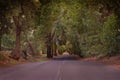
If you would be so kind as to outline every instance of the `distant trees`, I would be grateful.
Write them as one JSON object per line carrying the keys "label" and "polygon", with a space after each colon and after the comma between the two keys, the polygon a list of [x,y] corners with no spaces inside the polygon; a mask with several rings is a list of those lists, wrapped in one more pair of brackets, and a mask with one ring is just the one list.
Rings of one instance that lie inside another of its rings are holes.
{"label": "distant trees", "polygon": [[[47,53],[47,58],[52,58],[54,53],[55,55],[57,51],[58,52],[68,51],[71,53],[73,53],[83,57],[84,56],[98,56],[113,55],[120,52],[120,48],[119,44],[120,38],[119,40],[120,33],[119,35],[120,23],[119,25],[120,17],[120,13],[119,15],[120,9],[119,10],[120,5],[120,1],[116,1],[112,0],[108,1],[104,0],[97,1],[97,0],[67,0],[19,0],[12,1],[14,0],[10,0],[4,1],[6,0],[1,0],[0,3],[0,51],[1,49],[1,44],[2,36],[7,33],[9,33],[12,29],[12,34],[16,35],[14,39],[15,41],[15,48],[13,49],[11,57],[15,59],[19,59],[22,53],[21,54],[22,45],[26,42],[30,44],[31,50],[33,47],[31,46],[34,46],[39,52],[39,49],[42,50]],[[30,42],[27,37],[31,36],[27,33],[34,31],[32,34],[33,38]],[[32,49],[33,53],[35,52]],[[33,44],[30,43],[32,42]]]}
{"label": "distant trees", "polygon": [[54,8],[54,3],[51,1],[45,4],[46,3],[44,3],[41,8],[40,11],[40,15],[38,20],[40,21],[38,22],[40,26],[39,25],[39,29],[42,29],[38,32],[40,32],[40,35],[44,35],[42,36],[45,40],[45,42],[44,42],[46,46],[47,57],[50,58],[54,57],[53,56],[53,51],[54,53],[53,49],[54,41],[53,43],[54,31],[54,26],[55,28],[54,24],[56,17],[57,13],[56,15],[54,11],[55,6]]}
{"label": "distant trees", "polygon": [[[62,46],[57,50],[63,49],[63,46],[65,50],[68,50],[75,54],[77,54],[81,56],[94,56],[98,55],[103,56],[110,53],[106,52],[111,50],[107,49],[103,49],[103,46],[106,47],[103,44],[104,40],[103,35],[105,32],[106,36],[106,37],[113,34],[110,34],[108,35],[104,27],[102,27],[106,25],[109,16],[111,16],[114,12],[116,15],[117,6],[113,5],[117,3],[115,3],[111,1],[110,2],[102,0],[100,1],[93,0],[89,1],[90,0],[81,1],[83,0],[69,1],[69,2],[66,0],[62,1],[58,0],[56,1],[52,0],[54,1],[48,2],[46,5],[45,3],[41,10],[43,10],[41,16],[40,21],[42,25],[40,26],[43,27],[46,32],[43,33],[48,33],[49,37],[47,35],[47,45],[52,45],[52,43],[51,43],[53,39],[50,34],[52,34],[52,29],[56,28],[55,27],[54,24],[56,21],[60,22],[56,25],[58,26],[56,34],[59,34],[57,38],[56,36],[56,39],[59,40],[60,36],[59,32],[62,32],[62,33],[66,35],[66,40],[65,44],[61,45],[58,46]],[[61,11],[64,12],[60,19],[59,18],[58,16],[61,15]],[[69,42],[69,49],[67,49],[64,47],[68,47],[67,42]],[[64,25],[64,31],[63,33],[62,30],[59,29],[63,27]],[[49,51],[48,50],[48,54],[53,54],[53,52]],[[117,32],[115,35],[116,35],[119,33]],[[113,24],[115,23],[111,23],[109,24]],[[115,31],[118,29],[117,27]],[[48,28],[49,30],[49,31],[47,30]],[[114,37],[113,40],[115,40]],[[117,41],[116,45],[118,43]],[[102,30],[104,29],[105,31]],[[107,40],[108,41],[111,39]],[[61,24],[62,22],[62,26]],[[117,25],[119,25],[118,23]],[[110,32],[112,32],[111,30]],[[110,25],[109,26],[110,28]]]}

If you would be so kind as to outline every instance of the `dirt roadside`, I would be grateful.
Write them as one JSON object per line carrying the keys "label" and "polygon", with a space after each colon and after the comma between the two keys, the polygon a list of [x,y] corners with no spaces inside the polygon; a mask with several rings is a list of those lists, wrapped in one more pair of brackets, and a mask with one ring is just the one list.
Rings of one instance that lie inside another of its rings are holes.
{"label": "dirt roadside", "polygon": [[89,61],[101,63],[107,65],[120,69],[120,55],[118,56],[109,57],[99,58],[94,57],[84,58],[79,58],[80,61]]}

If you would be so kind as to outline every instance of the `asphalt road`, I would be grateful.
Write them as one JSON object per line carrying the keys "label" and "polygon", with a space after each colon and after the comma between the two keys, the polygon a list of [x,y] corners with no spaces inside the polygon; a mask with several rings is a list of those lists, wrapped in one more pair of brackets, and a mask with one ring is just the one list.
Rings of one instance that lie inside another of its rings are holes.
{"label": "asphalt road", "polygon": [[69,56],[62,56],[58,58],[55,58],[54,60],[43,62],[29,63],[15,66],[7,68],[0,68],[0,80],[120,80],[120,70],[112,67],[97,63],[91,62],[79,61],[74,58],[75,57]]}

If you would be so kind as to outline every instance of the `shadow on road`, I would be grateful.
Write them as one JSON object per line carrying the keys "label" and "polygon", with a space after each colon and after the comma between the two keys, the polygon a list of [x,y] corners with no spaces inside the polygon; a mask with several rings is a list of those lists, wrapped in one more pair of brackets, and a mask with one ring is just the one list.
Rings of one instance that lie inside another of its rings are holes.
{"label": "shadow on road", "polygon": [[63,56],[59,56],[52,59],[58,61],[67,61],[65,60],[70,61],[68,60],[72,61],[70,60],[76,60],[78,59],[74,56],[68,55],[61,55]]}

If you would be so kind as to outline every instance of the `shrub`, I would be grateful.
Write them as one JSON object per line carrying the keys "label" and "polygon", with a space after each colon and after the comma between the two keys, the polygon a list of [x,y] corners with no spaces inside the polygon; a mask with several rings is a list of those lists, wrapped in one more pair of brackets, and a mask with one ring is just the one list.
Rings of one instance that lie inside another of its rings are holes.
{"label": "shrub", "polygon": [[117,37],[116,36],[118,32],[118,26],[119,28],[118,20],[117,16],[114,14],[113,14],[107,18],[109,19],[104,23],[103,28],[103,30],[101,34],[102,34],[101,39],[101,40],[103,44],[104,49],[105,47],[105,52],[103,52],[110,56],[113,55],[115,55],[117,52],[116,48],[117,44],[117,38],[116,40]]}

